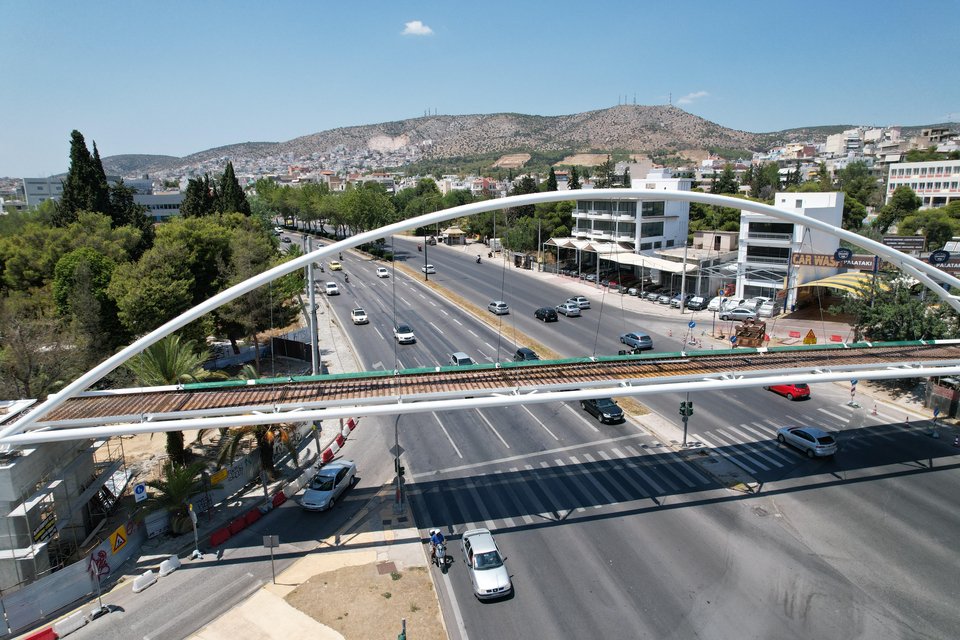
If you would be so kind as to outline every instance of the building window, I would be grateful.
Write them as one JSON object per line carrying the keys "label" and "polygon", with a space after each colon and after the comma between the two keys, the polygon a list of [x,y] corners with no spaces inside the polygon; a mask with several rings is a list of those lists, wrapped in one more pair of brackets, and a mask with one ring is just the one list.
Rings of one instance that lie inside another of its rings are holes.
{"label": "building window", "polygon": [[798,199],[796,200],[795,201],[795,208],[802,208],[803,204],[802,203],[802,199]]}
{"label": "building window", "polygon": [[641,236],[646,237],[650,237],[663,236],[664,224],[661,220],[661,222],[653,222],[643,223],[641,226]]}
{"label": "building window", "polygon": [[661,201],[659,202],[644,202],[642,205],[642,217],[661,217],[665,215],[664,212],[665,203]]}

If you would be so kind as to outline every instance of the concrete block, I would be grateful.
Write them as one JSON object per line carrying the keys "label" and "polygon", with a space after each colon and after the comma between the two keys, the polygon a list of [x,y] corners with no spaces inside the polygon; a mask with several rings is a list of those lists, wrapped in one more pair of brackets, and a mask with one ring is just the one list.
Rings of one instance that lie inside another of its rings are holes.
{"label": "concrete block", "polygon": [[150,570],[149,570],[144,573],[136,578],[135,578],[132,589],[134,593],[139,593],[156,582],[158,578],[157,574]]}
{"label": "concrete block", "polygon": [[54,623],[53,629],[58,637],[62,637],[83,627],[88,623],[88,618],[81,610],[75,613]]}
{"label": "concrete block", "polygon": [[168,575],[180,567],[181,565],[179,558],[175,555],[171,555],[168,559],[164,560],[160,565],[159,572],[160,577]]}

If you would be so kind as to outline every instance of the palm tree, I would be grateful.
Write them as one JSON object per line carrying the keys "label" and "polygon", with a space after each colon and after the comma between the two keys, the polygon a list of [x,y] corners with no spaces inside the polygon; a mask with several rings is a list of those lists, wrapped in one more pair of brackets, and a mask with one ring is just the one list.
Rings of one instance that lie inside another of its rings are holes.
{"label": "palm tree", "polygon": [[[223,378],[222,374],[210,372],[203,369],[202,364],[209,358],[206,352],[196,352],[194,340],[181,341],[179,335],[170,335],[152,345],[126,363],[126,367],[133,373],[141,386],[159,386],[179,384],[183,382],[195,382],[212,378]],[[167,432],[166,451],[172,462],[182,466],[186,464],[183,433],[179,431]]]}
{"label": "palm tree", "polygon": [[198,476],[205,466],[203,462],[196,462],[186,466],[175,464],[172,460],[168,460],[163,467],[163,479],[149,481],[145,484],[161,493],[156,498],[157,503],[171,513],[171,531],[176,534],[184,533],[190,529],[189,509],[187,502],[190,496],[198,492],[201,488]]}
{"label": "palm tree", "polygon": [[231,464],[235,458],[242,442],[249,437],[253,437],[260,452],[261,469],[265,472],[268,478],[274,479],[276,475],[274,460],[274,442],[278,440],[284,445],[293,458],[295,463],[299,464],[298,453],[292,437],[296,431],[293,424],[278,424],[276,425],[252,425],[230,429],[227,437],[222,438],[217,460],[218,468],[224,464]]}

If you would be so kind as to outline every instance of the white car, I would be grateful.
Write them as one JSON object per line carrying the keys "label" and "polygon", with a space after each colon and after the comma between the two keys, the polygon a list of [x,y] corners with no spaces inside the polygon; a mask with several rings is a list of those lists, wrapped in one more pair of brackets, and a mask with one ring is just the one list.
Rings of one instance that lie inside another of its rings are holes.
{"label": "white car", "polygon": [[325,292],[327,296],[339,295],[340,293],[338,286],[335,282],[327,282],[325,285]]}
{"label": "white car", "polygon": [[567,299],[566,303],[573,303],[578,305],[582,309],[590,309],[590,302],[586,297],[582,296],[575,296]]}
{"label": "white car", "polygon": [[562,314],[568,317],[577,317],[581,316],[580,306],[575,303],[571,302],[566,302],[557,306],[555,309],[558,314]]}
{"label": "white car", "polygon": [[421,266],[421,271],[426,274],[435,274],[436,272],[434,265],[430,264],[428,264],[422,267]]}
{"label": "white car", "polygon": [[356,483],[356,464],[350,460],[341,460],[324,465],[306,488],[300,500],[300,506],[306,510],[315,511],[329,510],[334,506],[337,499],[351,486]]}
{"label": "white car", "polygon": [[416,342],[416,338],[412,329],[409,325],[403,324],[399,324],[395,326],[394,335],[398,343],[403,344],[411,344]]}
{"label": "white car", "polygon": [[512,592],[512,583],[501,554],[489,530],[481,528],[469,530],[463,533],[461,539],[461,549],[464,559],[468,566],[472,584],[475,595],[478,599],[486,599],[502,597],[508,595]]}
{"label": "white car", "polygon": [[376,276],[379,278],[389,278],[389,272],[387,268],[383,267],[377,267],[376,272]]}
{"label": "white car", "polygon": [[360,308],[356,308],[351,311],[351,319],[355,325],[362,324],[366,324],[369,322],[368,317],[364,309]]}

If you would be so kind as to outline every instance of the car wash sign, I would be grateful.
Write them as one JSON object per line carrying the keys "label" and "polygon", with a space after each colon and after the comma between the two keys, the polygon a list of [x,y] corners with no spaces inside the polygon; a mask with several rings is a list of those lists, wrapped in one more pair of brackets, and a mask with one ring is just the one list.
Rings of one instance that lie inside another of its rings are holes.
{"label": "car wash sign", "polygon": [[878,257],[873,255],[842,253],[838,250],[837,255],[804,253],[792,253],[790,262],[795,266],[859,269],[861,270],[876,271],[879,267],[880,261]]}

